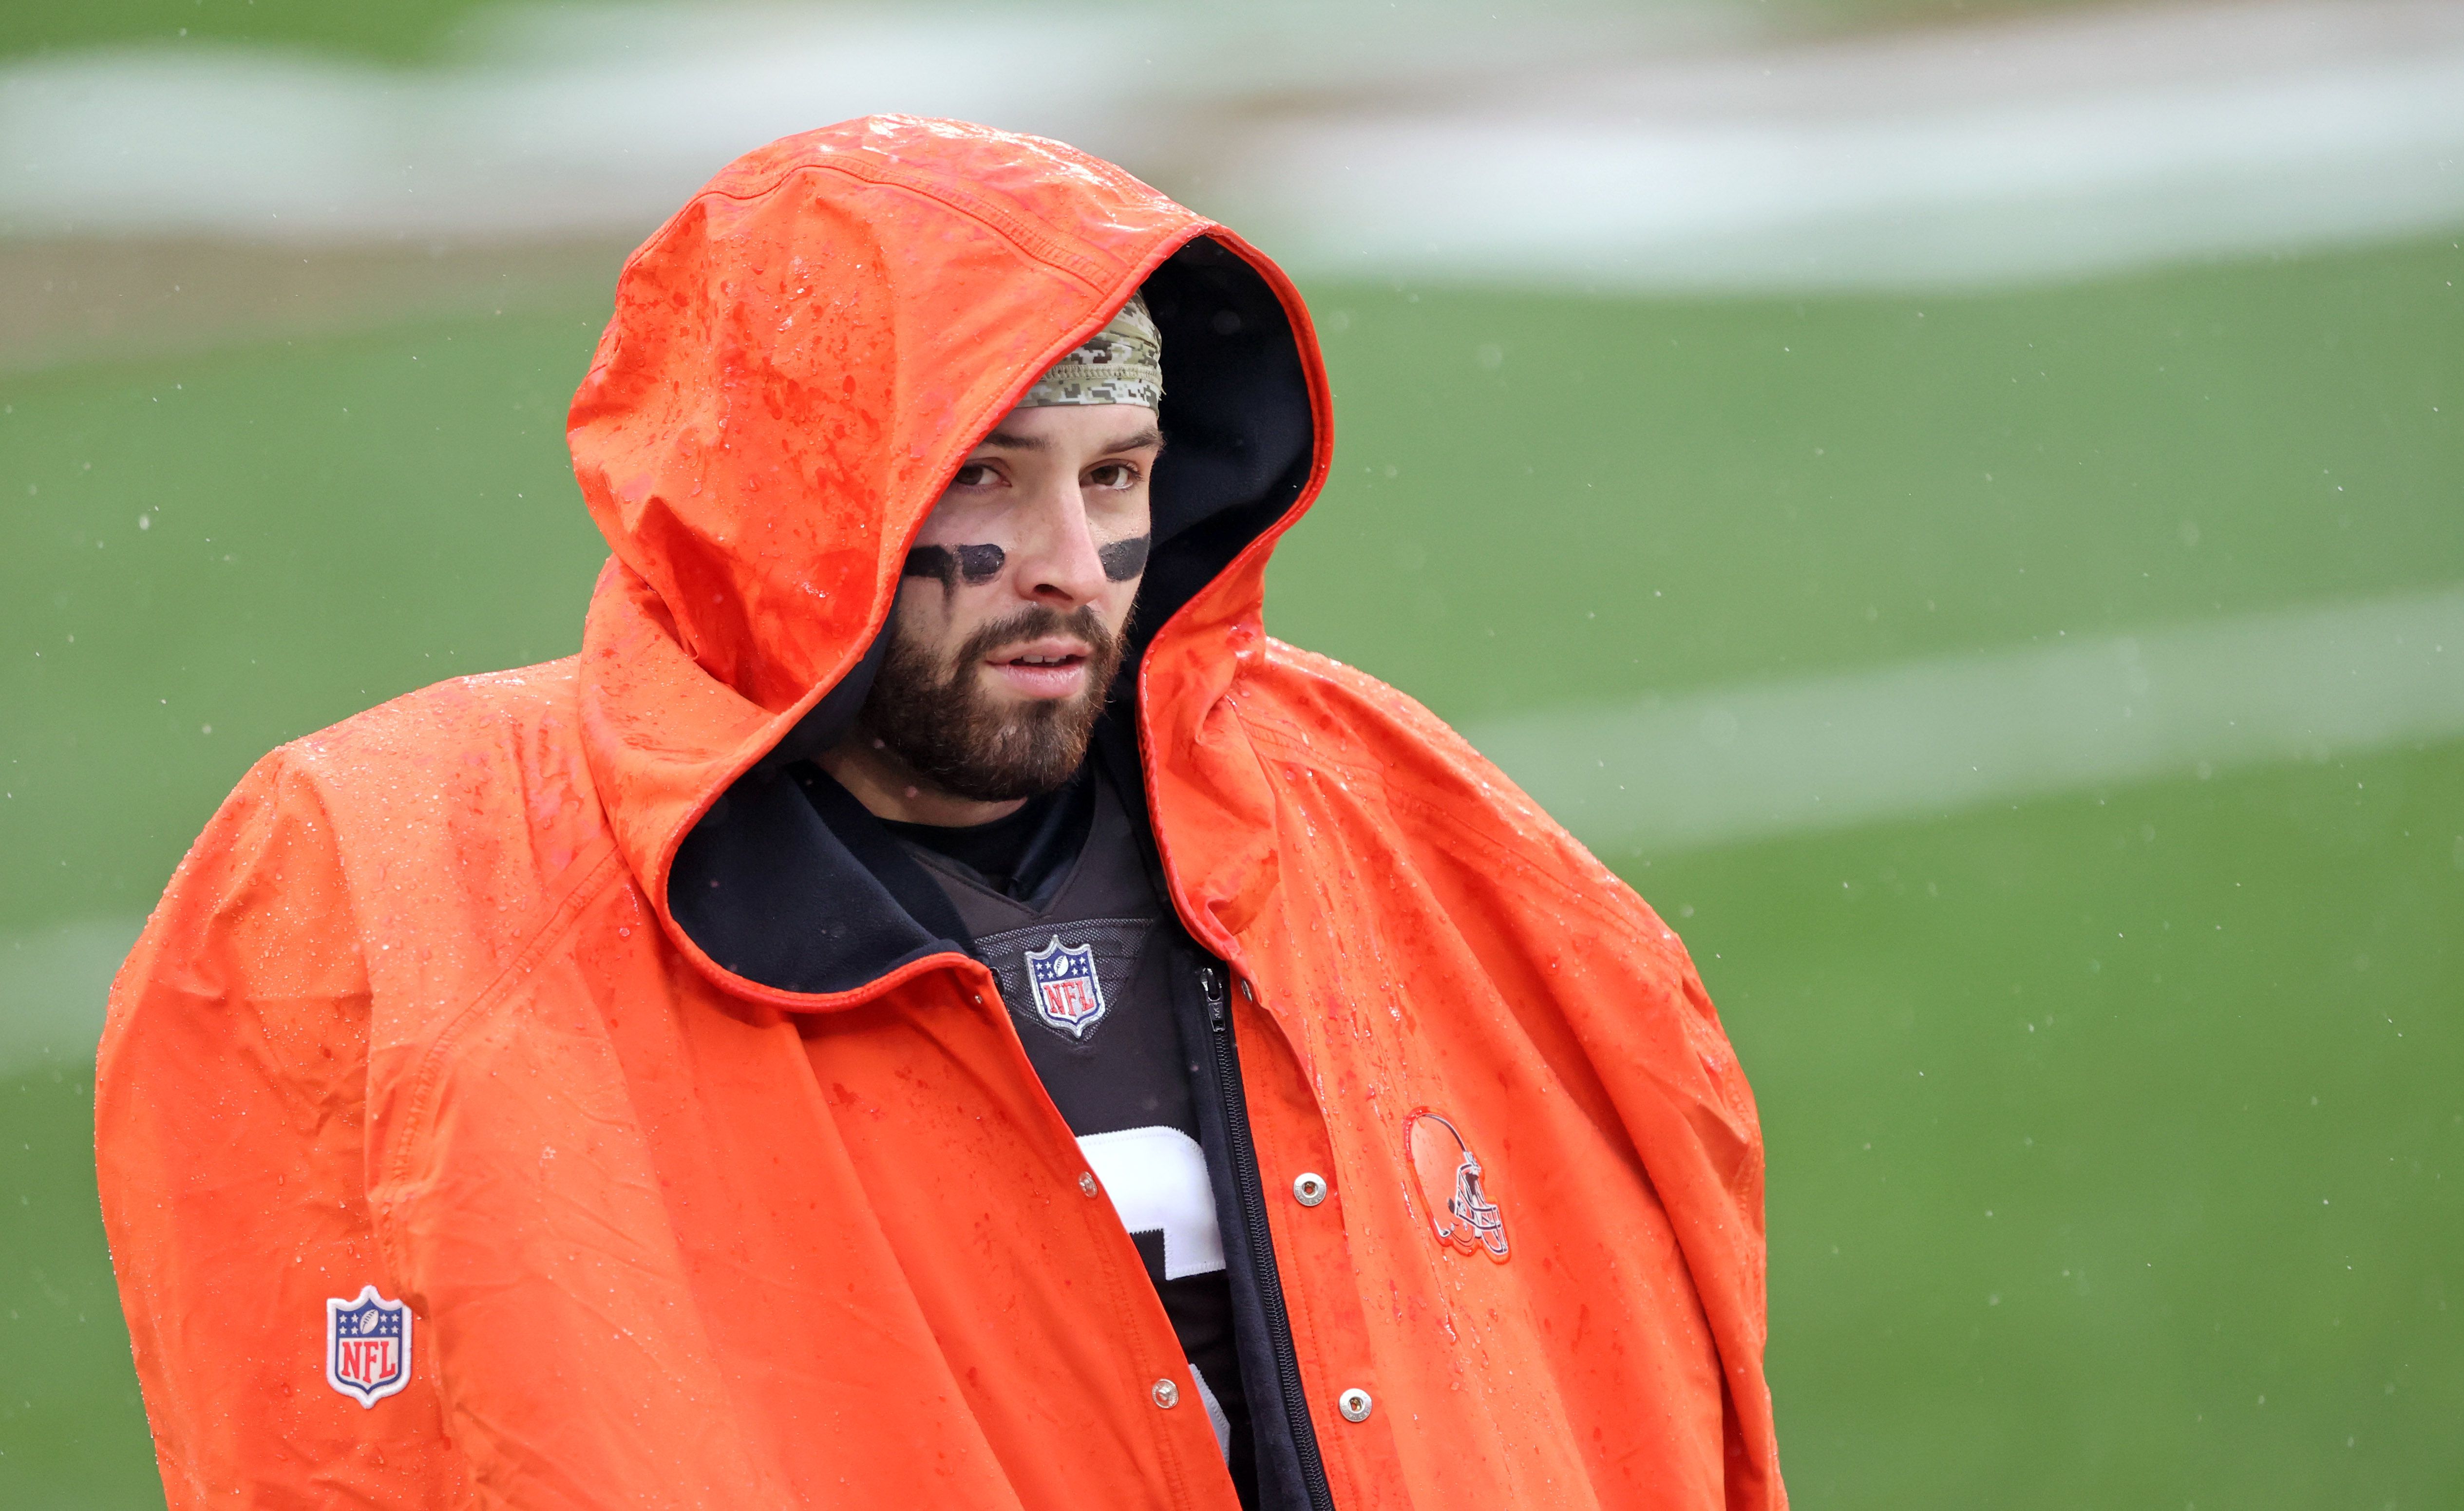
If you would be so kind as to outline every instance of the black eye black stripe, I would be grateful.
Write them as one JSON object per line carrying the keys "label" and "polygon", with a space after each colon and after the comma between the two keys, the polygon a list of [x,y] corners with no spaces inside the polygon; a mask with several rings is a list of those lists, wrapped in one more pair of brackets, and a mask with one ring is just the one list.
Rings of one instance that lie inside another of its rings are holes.
{"label": "black eye black stripe", "polygon": [[[928,545],[912,548],[903,562],[903,576],[933,578],[953,590],[961,583],[979,586],[999,575],[1006,561],[1005,552],[994,544],[961,544],[950,547]],[[1151,536],[1143,536],[1102,545],[1097,553],[1107,579],[1116,582],[1132,580],[1143,573],[1151,548]]]}
{"label": "black eye black stripe", "polygon": [[1099,548],[1099,558],[1108,580],[1124,581],[1136,577],[1143,572],[1150,552],[1151,536],[1141,536],[1107,544]]}
{"label": "black eye black stripe", "polygon": [[952,547],[928,545],[912,548],[905,558],[902,575],[933,578],[954,590],[962,580],[969,585],[980,585],[998,576],[1005,563],[1005,554],[1001,546],[990,544],[962,544]]}

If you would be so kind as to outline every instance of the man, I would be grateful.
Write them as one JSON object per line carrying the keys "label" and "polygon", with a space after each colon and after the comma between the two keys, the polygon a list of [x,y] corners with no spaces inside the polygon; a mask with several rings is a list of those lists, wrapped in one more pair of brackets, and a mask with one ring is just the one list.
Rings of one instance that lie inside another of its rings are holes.
{"label": "man", "polygon": [[1645,906],[1425,711],[1365,676],[1266,638],[1260,618],[1265,558],[1323,482],[1331,448],[1327,384],[1300,297],[1255,250],[1111,167],[1052,143],[952,122],[879,117],[782,141],[733,164],[633,255],[568,428],[583,494],[612,547],[575,659],[419,691],[267,756],[197,842],[117,985],[98,1077],[98,1140],[106,1218],[172,1504],[1773,1507],[1783,1504],[1764,1379],[1760,1146],[1749,1094],[1681,947]]}

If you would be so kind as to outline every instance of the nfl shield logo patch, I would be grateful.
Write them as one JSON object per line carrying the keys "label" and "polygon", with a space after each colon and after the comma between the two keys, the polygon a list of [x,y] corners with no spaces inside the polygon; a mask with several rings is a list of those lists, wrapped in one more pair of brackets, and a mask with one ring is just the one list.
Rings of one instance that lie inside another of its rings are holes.
{"label": "nfl shield logo patch", "polygon": [[1038,1015],[1045,1023],[1081,1040],[1107,1013],[1091,948],[1086,945],[1065,948],[1055,934],[1045,949],[1025,953],[1031,1000]]}
{"label": "nfl shield logo patch", "polygon": [[412,1319],[407,1303],[384,1300],[370,1283],[354,1300],[327,1299],[326,1369],[328,1383],[337,1391],[357,1400],[364,1409],[404,1389],[409,1377]]}

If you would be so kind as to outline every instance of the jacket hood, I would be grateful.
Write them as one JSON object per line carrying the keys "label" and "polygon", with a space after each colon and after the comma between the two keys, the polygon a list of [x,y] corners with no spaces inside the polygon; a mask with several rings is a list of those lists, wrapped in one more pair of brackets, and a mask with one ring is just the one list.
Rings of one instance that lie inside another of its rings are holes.
{"label": "jacket hood", "polygon": [[586,503],[612,549],[585,622],[581,690],[585,750],[620,849],[678,946],[739,995],[797,1008],[869,996],[951,947],[833,836],[783,769],[842,734],[860,707],[908,546],[958,462],[1045,369],[1142,289],[1164,339],[1166,450],[1153,481],[1155,543],[1136,611],[1137,712],[1147,755],[1184,747],[1259,634],[1265,563],[1273,538],[1313,497],[1332,449],[1324,369],[1302,302],[1279,269],[1238,238],[1110,164],[1055,142],[961,122],[877,116],[786,138],[731,163],[625,263],[612,317],[568,416],[568,439]]}

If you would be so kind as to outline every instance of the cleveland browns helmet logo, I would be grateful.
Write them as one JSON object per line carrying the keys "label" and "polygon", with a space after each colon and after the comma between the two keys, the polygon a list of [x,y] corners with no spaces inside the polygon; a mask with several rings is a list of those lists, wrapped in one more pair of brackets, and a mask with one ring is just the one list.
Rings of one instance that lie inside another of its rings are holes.
{"label": "cleveland browns helmet logo", "polygon": [[1405,1120],[1405,1144],[1421,1210],[1428,1217],[1439,1239],[1467,1254],[1479,1250],[1501,1263],[1508,1258],[1508,1243],[1501,1210],[1485,1193],[1483,1167],[1453,1122],[1427,1108],[1419,1108]]}

